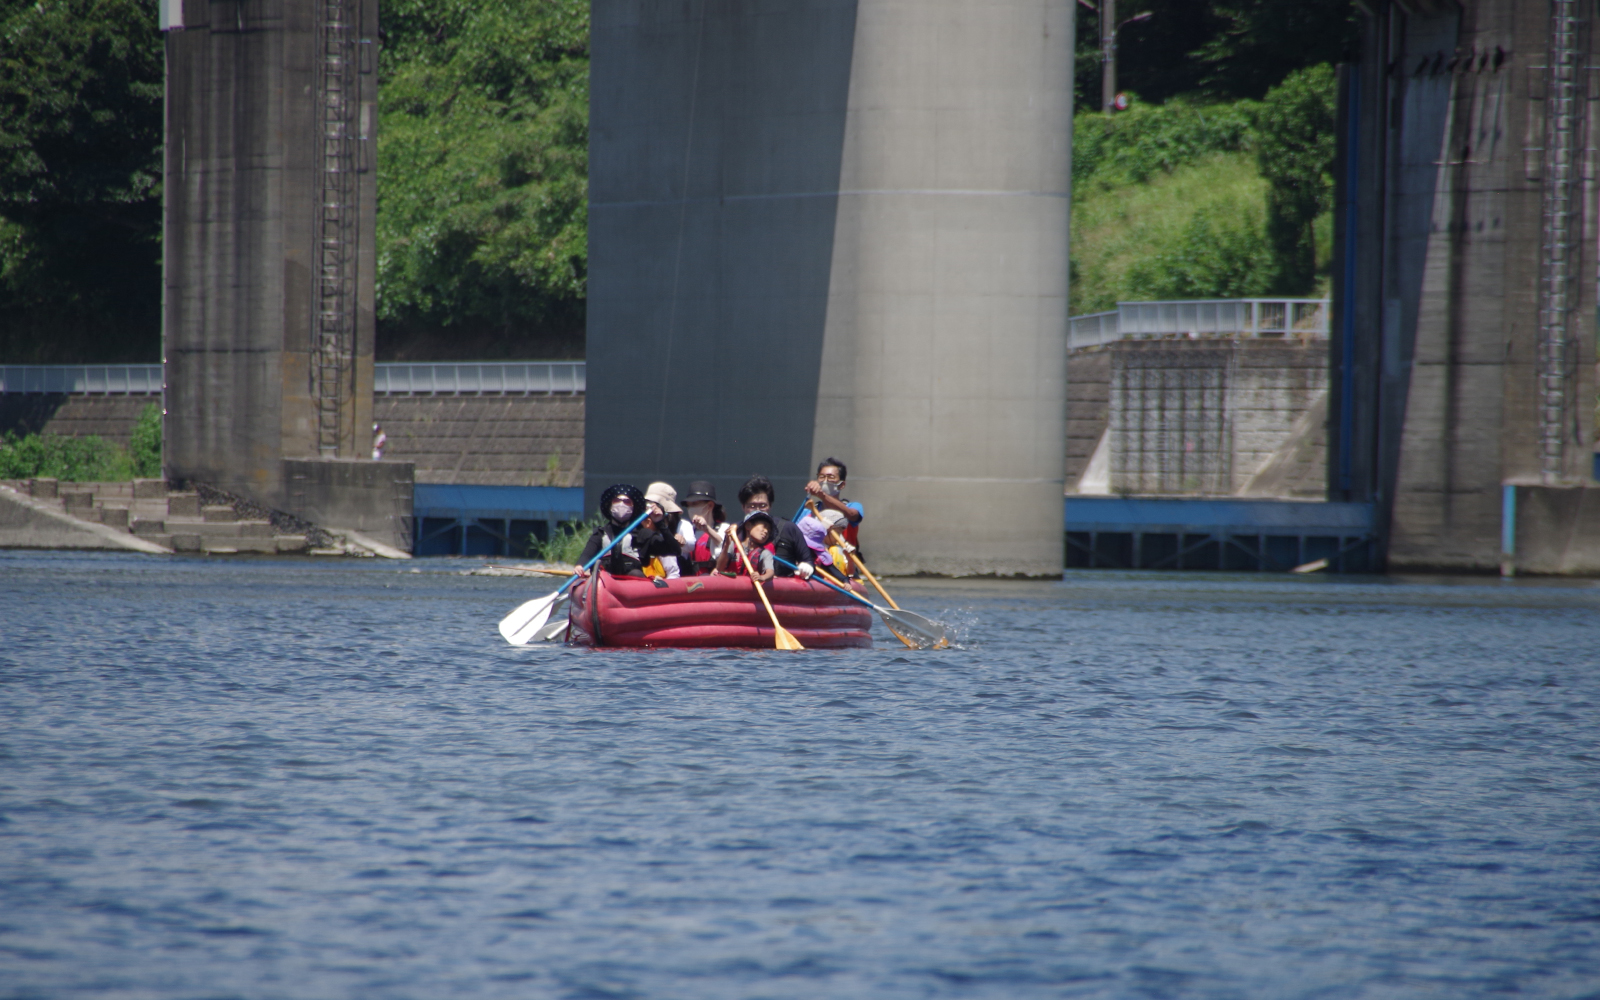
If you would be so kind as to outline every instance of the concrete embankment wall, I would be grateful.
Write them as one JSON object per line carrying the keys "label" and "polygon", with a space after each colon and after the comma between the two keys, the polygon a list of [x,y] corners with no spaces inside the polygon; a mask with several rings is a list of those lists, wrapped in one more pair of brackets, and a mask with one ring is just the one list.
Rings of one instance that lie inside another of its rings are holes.
{"label": "concrete embankment wall", "polygon": [[72,436],[96,436],[126,447],[134,424],[145,408],[153,403],[159,406],[161,397],[154,395],[98,395],[54,393],[0,394],[0,434],[9,431],[21,435],[39,433]]}
{"label": "concrete embankment wall", "polygon": [[1214,496],[1237,495],[1323,500],[1325,493],[1327,354],[1325,341],[1293,342],[1263,340],[1121,341],[1073,353],[1068,364],[1069,403],[1066,466],[1069,489],[1080,482],[1103,435],[1109,434],[1110,490],[1115,493]]}
{"label": "concrete embankment wall", "polygon": [[[373,413],[388,436],[385,459],[414,463],[416,482],[494,485],[581,486],[583,476],[585,395],[580,393],[541,395],[392,395],[376,397]],[[133,425],[146,405],[161,402],[156,395],[0,394],[0,432],[94,435],[127,446]]]}
{"label": "concrete embankment wall", "polygon": [[373,410],[388,439],[385,457],[414,463],[417,482],[486,485],[549,486],[578,486],[583,482],[585,398],[583,394],[536,396],[379,396]]}

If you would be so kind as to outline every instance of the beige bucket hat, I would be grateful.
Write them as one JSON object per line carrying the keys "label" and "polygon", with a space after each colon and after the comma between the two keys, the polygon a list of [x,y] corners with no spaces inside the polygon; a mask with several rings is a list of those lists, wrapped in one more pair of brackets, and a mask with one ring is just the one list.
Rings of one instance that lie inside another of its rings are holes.
{"label": "beige bucket hat", "polygon": [[676,489],[666,482],[655,482],[650,484],[645,493],[645,501],[658,503],[666,513],[680,513],[681,509],[676,502]]}

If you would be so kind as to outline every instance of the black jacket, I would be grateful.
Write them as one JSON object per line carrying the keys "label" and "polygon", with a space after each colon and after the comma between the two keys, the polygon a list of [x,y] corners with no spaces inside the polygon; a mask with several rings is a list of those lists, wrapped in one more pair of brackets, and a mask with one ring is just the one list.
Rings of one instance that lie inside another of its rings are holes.
{"label": "black jacket", "polygon": [[[601,559],[596,567],[616,575],[643,576],[643,560],[660,553],[653,551],[660,545],[660,536],[649,526],[648,520],[643,522]],[[589,538],[579,559],[579,566],[584,565],[605,547],[627,525],[609,522],[596,527]]]}
{"label": "black jacket", "polygon": [[[778,522],[777,538],[774,543],[774,555],[797,565],[803,562],[812,563],[814,556],[796,523],[786,520]],[[795,571],[778,561],[775,568],[776,576],[793,576]]]}

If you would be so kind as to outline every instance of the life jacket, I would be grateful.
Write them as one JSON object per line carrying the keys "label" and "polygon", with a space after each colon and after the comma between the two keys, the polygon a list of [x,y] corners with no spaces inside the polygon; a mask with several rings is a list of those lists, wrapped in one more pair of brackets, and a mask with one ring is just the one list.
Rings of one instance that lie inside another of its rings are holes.
{"label": "life jacket", "polygon": [[[773,554],[775,550],[775,543],[771,542],[764,545],[752,548],[741,539],[735,543],[743,547],[745,552],[749,555],[751,564],[759,567],[761,553]],[[745,576],[749,575],[743,559],[739,559],[735,553],[735,564],[731,567],[736,575]]]}
{"label": "life jacket", "polygon": [[712,524],[710,531],[697,529],[694,544],[688,560],[693,564],[697,572],[704,573],[709,572],[716,562],[716,551],[713,547],[714,533],[719,533],[724,527],[723,523]]}

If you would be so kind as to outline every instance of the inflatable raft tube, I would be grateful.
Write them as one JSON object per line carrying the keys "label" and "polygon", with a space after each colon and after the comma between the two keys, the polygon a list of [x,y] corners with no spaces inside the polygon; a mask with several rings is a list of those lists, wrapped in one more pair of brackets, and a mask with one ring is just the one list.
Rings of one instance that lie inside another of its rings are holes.
{"label": "inflatable raft tube", "polygon": [[[620,577],[598,571],[571,589],[569,642],[578,645],[612,647],[723,647],[774,648],[774,631],[749,579],[712,576],[669,579],[662,588],[645,577]],[[826,586],[794,578],[776,578],[763,585],[781,624],[808,649],[870,648],[871,611]]]}

